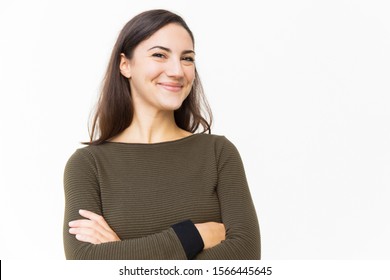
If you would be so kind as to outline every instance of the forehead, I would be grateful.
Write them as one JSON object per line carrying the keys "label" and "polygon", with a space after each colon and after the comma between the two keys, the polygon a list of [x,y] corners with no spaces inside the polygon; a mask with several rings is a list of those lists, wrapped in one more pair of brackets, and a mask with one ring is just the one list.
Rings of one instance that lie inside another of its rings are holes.
{"label": "forehead", "polygon": [[156,46],[162,46],[170,49],[174,51],[193,50],[194,48],[192,39],[187,30],[183,27],[181,25],[172,23],[165,26],[160,29],[147,39],[141,42],[137,47],[138,48],[144,49],[148,50],[149,49]]}

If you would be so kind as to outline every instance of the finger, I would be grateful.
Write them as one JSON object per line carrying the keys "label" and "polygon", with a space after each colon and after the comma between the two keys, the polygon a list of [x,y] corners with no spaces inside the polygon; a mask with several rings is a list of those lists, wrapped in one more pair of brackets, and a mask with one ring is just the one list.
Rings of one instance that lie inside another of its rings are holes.
{"label": "finger", "polygon": [[120,239],[107,223],[104,218],[104,217],[90,211],[80,209],[79,211],[80,215],[86,218],[91,219],[89,220],[85,220],[83,219],[72,221],[68,225],[73,228],[79,227],[83,227],[92,229],[98,231],[99,235],[98,238],[100,242],[119,241],[120,241]]}
{"label": "finger", "polygon": [[84,217],[97,222],[101,225],[108,230],[110,229],[110,228],[103,217],[103,216],[97,214],[93,212],[86,210],[80,209],[79,212],[80,215]]}
{"label": "finger", "polygon": [[68,233],[75,235],[79,235],[84,236],[84,239],[88,237],[94,244],[98,244],[113,241],[120,241],[120,240],[114,232],[106,232],[108,231],[100,232],[96,231],[92,229],[86,228],[70,228]]}
{"label": "finger", "polygon": [[81,219],[77,220],[71,221],[68,223],[69,227],[81,227],[95,229],[100,231],[102,231],[100,232],[109,230],[102,225],[100,224],[96,221],[85,219]]}
{"label": "finger", "polygon": [[98,220],[101,216],[93,212],[86,210],[80,209],[79,212],[80,215],[91,220]]}
{"label": "finger", "polygon": [[80,234],[76,234],[75,236],[77,240],[84,242],[87,242],[93,244],[101,244],[101,242],[97,239],[91,236]]}
{"label": "finger", "polygon": [[77,236],[78,235],[83,237],[83,239],[87,238],[91,241],[87,241],[85,242],[90,242],[94,244],[99,244],[103,242],[104,242],[104,237],[97,231],[92,229],[86,228],[70,228],[69,231],[69,233]]}
{"label": "finger", "polygon": [[79,219],[81,220],[77,220],[69,222],[69,226],[70,226],[69,232],[73,234],[81,233],[83,234],[95,236],[101,242],[114,241],[119,239],[115,233],[110,229],[109,230],[105,228],[101,225],[98,222],[84,219]]}
{"label": "finger", "polygon": [[93,229],[85,228],[70,228],[69,231],[69,233],[74,234],[79,234],[92,236],[97,239],[100,240],[101,240],[101,234],[97,231]]}
{"label": "finger", "polygon": [[78,219],[80,220],[75,220],[71,221],[68,223],[69,227],[92,227],[92,223],[97,223],[88,219]]}

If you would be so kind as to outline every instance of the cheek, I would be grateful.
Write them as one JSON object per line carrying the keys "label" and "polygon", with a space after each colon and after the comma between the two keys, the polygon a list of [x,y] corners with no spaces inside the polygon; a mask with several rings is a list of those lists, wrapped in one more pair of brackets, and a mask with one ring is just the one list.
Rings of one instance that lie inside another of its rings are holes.
{"label": "cheek", "polygon": [[189,83],[189,84],[193,85],[192,84],[195,78],[195,68],[191,68],[193,69],[186,69],[185,72],[186,78]]}
{"label": "cheek", "polygon": [[147,65],[144,65],[142,72],[146,81],[150,81],[158,78],[163,72],[162,66],[157,63],[151,63]]}

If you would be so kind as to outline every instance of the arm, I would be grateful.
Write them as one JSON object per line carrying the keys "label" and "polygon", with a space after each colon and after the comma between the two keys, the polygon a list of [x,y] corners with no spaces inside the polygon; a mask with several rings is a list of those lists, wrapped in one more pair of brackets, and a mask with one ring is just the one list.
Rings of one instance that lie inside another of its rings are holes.
{"label": "arm", "polygon": [[[65,254],[67,259],[187,259],[186,250],[183,249],[182,240],[180,234],[181,229],[176,226],[175,229],[171,227],[161,232],[140,238],[131,239],[112,242],[106,242],[99,244],[94,244],[77,240],[73,234],[69,233],[69,221],[80,220],[79,209],[86,209],[103,217],[98,178],[99,174],[93,158],[87,151],[80,149],[71,156],[66,165],[64,173],[65,210],[63,234]],[[190,248],[199,247],[199,245],[189,243]],[[184,230],[189,228],[184,226]]]}
{"label": "arm", "polygon": [[226,240],[211,249],[206,249],[197,255],[196,259],[260,259],[260,235],[258,221],[257,217],[248,186],[243,165],[239,153],[233,144],[226,139],[217,154],[218,160],[218,181],[217,192],[220,203],[222,221],[226,229]]}

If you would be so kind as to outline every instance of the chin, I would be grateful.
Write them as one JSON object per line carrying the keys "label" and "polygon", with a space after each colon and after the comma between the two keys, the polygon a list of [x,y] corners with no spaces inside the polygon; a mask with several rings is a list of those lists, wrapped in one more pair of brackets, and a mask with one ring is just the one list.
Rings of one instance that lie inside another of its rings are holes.
{"label": "chin", "polygon": [[171,100],[171,102],[166,102],[166,101],[162,103],[162,107],[167,110],[175,110],[179,109],[182,105],[184,100],[180,100],[182,99],[178,100]]}
{"label": "chin", "polygon": [[174,111],[180,108],[182,104],[181,102],[179,105],[177,105],[165,106],[165,109],[170,111]]}

